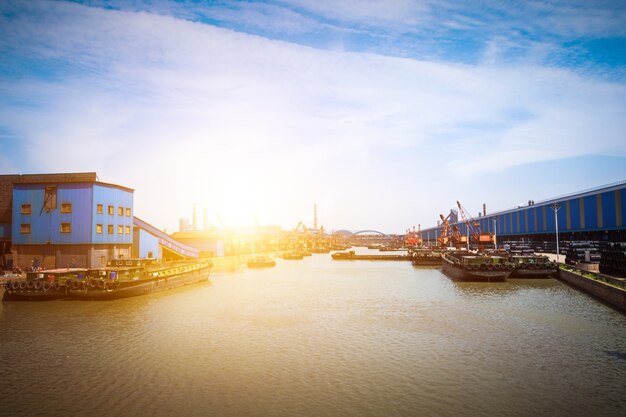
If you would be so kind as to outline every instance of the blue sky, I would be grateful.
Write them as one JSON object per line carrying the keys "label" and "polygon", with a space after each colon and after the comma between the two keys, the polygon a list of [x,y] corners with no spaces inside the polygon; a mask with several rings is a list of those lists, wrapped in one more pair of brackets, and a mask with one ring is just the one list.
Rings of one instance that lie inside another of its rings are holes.
{"label": "blue sky", "polygon": [[312,205],[317,202],[320,221],[327,229],[375,229],[397,234],[414,225],[430,226],[459,199],[474,214],[486,202],[489,212],[626,179],[626,3],[618,1],[495,1],[471,2],[388,0],[325,0],[180,2],[154,1],[29,2],[0,1],[0,173],[97,171],[101,180],[135,188],[136,214],[159,227],[174,230],[180,217],[190,217],[193,202],[208,210],[213,225],[277,224],[289,229],[302,220],[312,227]]}

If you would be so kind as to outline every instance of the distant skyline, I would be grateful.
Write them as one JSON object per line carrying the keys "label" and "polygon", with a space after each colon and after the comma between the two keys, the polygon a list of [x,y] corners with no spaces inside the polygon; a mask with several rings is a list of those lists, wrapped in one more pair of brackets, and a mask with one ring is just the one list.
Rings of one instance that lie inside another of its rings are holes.
{"label": "distant skyline", "polygon": [[191,218],[195,202],[200,223],[204,207],[215,226],[278,225],[290,230],[300,221],[313,227],[313,204],[317,203],[319,224],[328,229],[373,229],[396,234],[414,226],[430,227],[459,200],[475,216],[486,202],[488,213],[503,210],[531,200],[538,201],[626,179],[626,3],[619,1],[464,2],[399,0],[291,1],[9,1],[0,1],[0,174],[96,171],[101,181],[135,188],[135,215],[162,229],[177,230],[180,218]]}

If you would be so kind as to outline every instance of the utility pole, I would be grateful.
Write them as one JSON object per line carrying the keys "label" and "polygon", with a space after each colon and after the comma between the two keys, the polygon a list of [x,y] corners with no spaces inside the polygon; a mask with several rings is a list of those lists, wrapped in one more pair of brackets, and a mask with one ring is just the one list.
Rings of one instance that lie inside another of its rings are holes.
{"label": "utility pole", "polygon": [[497,219],[494,218],[493,220],[494,228],[494,249],[497,250]]}
{"label": "utility pole", "polygon": [[551,207],[554,211],[555,219],[556,241],[557,261],[558,264],[559,262],[559,254],[560,256],[559,247],[559,242],[558,221],[558,216],[557,214],[561,206],[555,202],[551,206]]}

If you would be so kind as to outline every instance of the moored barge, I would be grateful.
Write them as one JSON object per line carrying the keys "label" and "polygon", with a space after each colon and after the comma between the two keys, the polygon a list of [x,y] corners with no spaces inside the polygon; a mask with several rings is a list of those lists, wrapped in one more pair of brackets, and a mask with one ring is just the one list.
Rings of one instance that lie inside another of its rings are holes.
{"label": "moored barge", "polygon": [[66,285],[68,294],[71,298],[85,300],[108,300],[138,296],[167,290],[207,281],[213,264],[209,261],[182,262],[161,264],[152,259],[121,259],[109,261],[106,268],[88,270],[86,280],[67,280]]}
{"label": "moored barge", "polygon": [[558,264],[544,255],[520,256],[513,255],[509,259],[514,265],[514,269],[510,276],[512,278],[548,278],[552,276],[556,276],[558,273]]}
{"label": "moored barge", "polygon": [[3,301],[46,301],[65,298],[68,297],[67,288],[67,282],[78,281],[85,281],[88,269],[84,268],[63,268],[61,269],[55,269],[35,271],[26,273],[26,279],[12,280],[6,282],[3,297]]}
{"label": "moored barge", "polygon": [[442,266],[441,251],[437,251],[426,249],[413,249],[409,251],[409,255],[411,258],[412,264],[417,267],[438,267]]}
{"label": "moored barge", "polygon": [[410,256],[406,255],[379,255],[381,254],[373,255],[358,255],[353,251],[349,251],[347,252],[338,252],[331,255],[333,260],[360,260],[393,261],[409,261],[411,260]]}
{"label": "moored barge", "polygon": [[480,282],[502,282],[511,274],[514,268],[513,264],[509,262],[507,258],[498,256],[489,256],[467,252],[447,252],[442,254],[442,271],[452,279],[457,281]]}

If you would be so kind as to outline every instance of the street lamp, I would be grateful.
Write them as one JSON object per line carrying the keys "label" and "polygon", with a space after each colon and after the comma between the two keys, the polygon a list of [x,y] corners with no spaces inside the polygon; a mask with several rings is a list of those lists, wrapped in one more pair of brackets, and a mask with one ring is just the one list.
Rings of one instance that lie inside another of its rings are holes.
{"label": "street lamp", "polygon": [[557,263],[559,263],[559,256],[560,254],[559,249],[558,220],[558,215],[557,217],[558,210],[562,207],[558,204],[554,202],[551,206],[551,207],[554,211],[555,219],[556,240],[557,259]]}
{"label": "street lamp", "polygon": [[494,228],[494,249],[497,250],[497,219],[494,218],[493,220]]}

